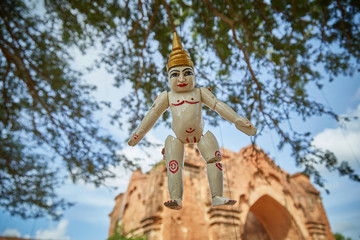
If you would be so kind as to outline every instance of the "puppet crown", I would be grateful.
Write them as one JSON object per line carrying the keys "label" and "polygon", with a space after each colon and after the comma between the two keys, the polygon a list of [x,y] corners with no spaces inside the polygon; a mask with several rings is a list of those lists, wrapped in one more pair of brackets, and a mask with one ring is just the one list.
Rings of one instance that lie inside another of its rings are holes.
{"label": "puppet crown", "polygon": [[172,52],[171,52],[167,66],[167,70],[168,70],[172,67],[177,66],[189,66],[194,67],[194,65],[190,58],[190,57],[187,51],[183,49],[183,47],[179,38],[176,32],[174,32],[173,35],[173,39]]}

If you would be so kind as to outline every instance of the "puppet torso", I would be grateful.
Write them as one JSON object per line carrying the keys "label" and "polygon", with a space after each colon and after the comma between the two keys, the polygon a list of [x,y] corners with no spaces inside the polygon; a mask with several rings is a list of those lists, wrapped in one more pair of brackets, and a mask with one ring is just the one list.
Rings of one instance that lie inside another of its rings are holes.
{"label": "puppet torso", "polygon": [[169,92],[168,96],[172,117],[172,129],[178,139],[184,143],[195,143],[199,141],[202,135],[204,125],[202,117],[201,106],[201,100],[200,89],[194,88],[192,91],[176,93],[177,92]]}

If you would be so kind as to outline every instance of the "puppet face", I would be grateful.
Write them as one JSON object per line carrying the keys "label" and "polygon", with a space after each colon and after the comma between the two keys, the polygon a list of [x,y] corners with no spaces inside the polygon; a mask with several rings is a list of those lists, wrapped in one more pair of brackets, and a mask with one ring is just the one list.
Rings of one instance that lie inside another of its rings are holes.
{"label": "puppet face", "polygon": [[176,67],[172,67],[168,72],[168,77],[169,85],[172,91],[177,92],[184,92],[192,90],[195,86],[195,74],[193,68],[189,66],[178,66]]}

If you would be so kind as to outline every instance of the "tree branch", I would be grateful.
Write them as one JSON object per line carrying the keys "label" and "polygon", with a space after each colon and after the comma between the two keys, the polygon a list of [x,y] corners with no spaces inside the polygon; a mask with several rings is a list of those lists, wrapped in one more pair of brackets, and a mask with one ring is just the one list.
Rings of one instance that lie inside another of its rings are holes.
{"label": "tree branch", "polygon": [[144,50],[146,46],[147,40],[153,25],[154,25],[155,20],[157,12],[158,12],[159,6],[160,4],[158,0],[157,2],[151,18],[149,24],[148,28],[145,34],[141,51],[142,66],[140,75],[137,83],[135,87],[135,91],[137,95],[137,91],[140,86],[143,76],[145,72],[145,65],[144,54]]}
{"label": "tree branch", "polygon": [[341,28],[347,39],[347,44],[350,52],[353,52],[351,48],[351,38],[348,32],[346,31],[344,23],[344,17],[345,13],[340,1],[338,0],[336,0],[338,6],[341,12],[341,24],[340,22]]}
{"label": "tree branch", "polygon": [[166,2],[165,0],[161,0],[161,1],[165,8],[169,17],[169,18],[171,24],[172,30],[174,32],[176,32],[175,26],[172,15],[170,9],[170,8]]}
{"label": "tree branch", "polygon": [[252,49],[252,37],[251,33],[243,20],[240,16],[241,15],[239,15],[235,12],[231,3],[230,0],[226,0],[227,3],[229,7],[230,11],[235,17],[236,18],[238,19],[245,30],[247,34],[248,38],[249,44],[250,49]]}
{"label": "tree branch", "polygon": [[264,13],[263,8],[264,4],[263,1],[256,0],[257,4],[258,2],[260,6],[257,10],[259,11],[262,18],[265,22],[266,28],[268,32],[268,33],[272,35],[272,30],[268,21]]}
{"label": "tree branch", "polygon": [[141,12],[141,18],[137,20],[129,34],[129,36],[133,35],[134,31],[135,31],[142,20],[143,20],[144,16],[143,10],[142,8],[142,4],[141,0],[139,0],[138,3],[138,7]]}
{"label": "tree branch", "polygon": [[221,13],[211,5],[211,3],[207,0],[202,0],[210,9],[213,13],[216,16],[220,18],[225,22],[230,25],[231,28],[235,27],[234,26],[234,20],[233,20]]}
{"label": "tree branch", "polygon": [[[44,109],[49,117],[52,123],[56,126],[58,126],[58,125],[55,121],[53,116],[51,112],[46,105],[42,100],[38,94],[36,87],[36,82],[32,79],[31,75],[25,65],[18,53],[16,52],[13,54],[11,51],[1,44],[0,43],[0,47],[4,55],[9,63],[11,62],[15,64],[16,67],[21,74],[20,79],[23,80],[27,87],[29,91],[29,92],[33,99],[36,99]],[[2,36],[0,36],[0,40],[7,44],[11,44],[5,40]]]}
{"label": "tree branch", "polygon": [[8,106],[8,97],[7,90],[8,92],[6,79],[10,70],[10,66],[7,62],[6,71],[3,78],[2,77],[3,85],[2,93],[3,97],[3,104],[5,111],[6,115],[5,119],[5,123],[4,126],[6,127],[8,124],[10,118],[10,114]]}
{"label": "tree branch", "polygon": [[262,87],[260,82],[259,81],[256,77],[254,72],[251,66],[248,55],[245,49],[238,39],[237,40],[236,31],[234,25],[234,21],[216,10],[210,3],[208,0],[202,0],[211,10],[214,14],[216,16],[220,17],[224,22],[228,23],[232,30],[233,35],[233,39],[237,45],[239,49],[243,52],[245,60],[246,63],[252,77],[252,78],[258,87],[259,92],[261,92]]}

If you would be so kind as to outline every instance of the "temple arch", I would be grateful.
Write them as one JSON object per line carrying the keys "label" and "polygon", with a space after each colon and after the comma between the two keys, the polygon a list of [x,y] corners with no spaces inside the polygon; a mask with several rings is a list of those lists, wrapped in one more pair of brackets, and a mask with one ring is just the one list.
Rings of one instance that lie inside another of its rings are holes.
{"label": "temple arch", "polygon": [[266,194],[259,198],[250,208],[248,212],[242,236],[242,240],[283,240],[287,239],[296,240],[301,240],[305,239],[297,225],[295,221],[289,213],[286,208],[273,198]]}

